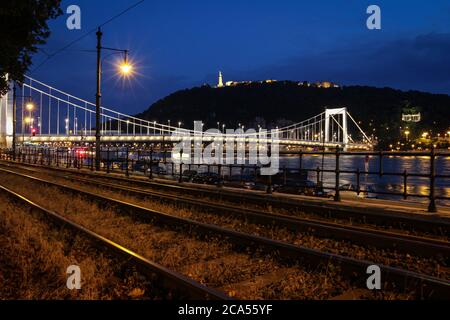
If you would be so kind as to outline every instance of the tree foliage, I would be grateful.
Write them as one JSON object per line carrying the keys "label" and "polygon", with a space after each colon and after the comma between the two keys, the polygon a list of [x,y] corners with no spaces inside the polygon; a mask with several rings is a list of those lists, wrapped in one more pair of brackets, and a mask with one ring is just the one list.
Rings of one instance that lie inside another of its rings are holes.
{"label": "tree foliage", "polygon": [[8,74],[10,80],[19,81],[23,81],[23,75],[26,73],[32,62],[32,55],[38,51],[38,47],[46,43],[46,39],[50,36],[50,31],[47,23],[49,19],[53,19],[62,14],[60,7],[60,0],[4,0],[0,2],[0,93],[3,94],[8,90],[8,85],[6,75]]}

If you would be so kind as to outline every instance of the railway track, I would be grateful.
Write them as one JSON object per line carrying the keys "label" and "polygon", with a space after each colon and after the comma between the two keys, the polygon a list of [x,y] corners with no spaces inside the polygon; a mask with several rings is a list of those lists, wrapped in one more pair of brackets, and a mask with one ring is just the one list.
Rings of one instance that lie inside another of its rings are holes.
{"label": "railway track", "polygon": [[[169,192],[172,197],[181,194],[185,197],[190,196],[198,199],[202,198],[208,201],[215,200],[241,206],[254,206],[260,210],[275,212],[279,210],[283,212],[296,212],[300,211],[309,215],[307,220],[316,220],[312,217],[340,220],[338,224],[342,221],[348,221],[353,224],[358,223],[365,225],[369,224],[381,228],[393,228],[397,230],[410,230],[432,236],[437,234],[448,238],[450,234],[450,220],[434,216],[413,217],[396,212],[383,209],[360,209],[332,204],[293,200],[274,196],[250,193],[243,191],[226,190],[222,188],[211,188],[200,186],[194,187],[175,183],[147,181],[116,176],[69,169],[49,167],[37,165],[26,165],[33,167],[42,168],[46,170],[79,176],[83,176],[90,179],[105,179],[109,181],[115,181],[120,184],[128,184],[145,189],[159,190],[163,192]],[[8,164],[10,162],[2,162]]]}
{"label": "railway track", "polygon": [[186,277],[149,260],[142,256],[105,237],[98,234],[36,203],[16,192],[0,184],[1,193],[20,205],[24,206],[37,213],[53,224],[70,231],[85,238],[97,248],[102,251],[106,251],[116,257],[125,261],[128,266],[134,267],[142,274],[150,279],[159,286],[176,294],[181,297],[186,297],[192,299],[203,299],[226,300],[231,299],[226,294],[217,290],[209,288]]}
{"label": "railway track", "polygon": [[[423,257],[432,257],[439,255],[450,258],[450,243],[442,240],[374,229],[365,227],[346,225],[318,220],[295,217],[280,214],[276,214],[261,210],[244,209],[237,206],[213,203],[206,201],[178,195],[168,195],[164,193],[146,189],[105,182],[92,178],[86,179],[75,175],[59,174],[52,171],[51,175],[69,180],[73,182],[86,184],[117,192],[125,193],[126,195],[146,199],[154,199],[159,202],[163,202],[175,205],[180,205],[205,210],[216,215],[236,217],[254,223],[268,226],[275,225],[296,232],[309,232],[313,230],[315,236],[332,238],[338,240],[345,240],[359,245],[372,246],[377,248],[394,250]],[[29,169],[28,170],[37,174],[37,170]]]}
{"label": "railway track", "polygon": [[[224,250],[219,250],[219,256],[212,254],[200,247],[184,246],[190,239],[185,235],[190,233],[189,229],[184,232],[178,232],[181,230],[174,230],[170,238],[167,237],[167,232],[161,232],[161,228],[149,228],[145,233],[141,230],[142,224],[127,221],[118,216],[114,220],[114,224],[120,224],[119,232],[126,235],[126,237],[130,237],[130,241],[136,241],[129,233],[130,229],[139,229],[139,236],[148,233],[155,234],[148,241],[153,242],[151,251],[160,252],[156,256],[160,254],[172,256],[174,246],[181,246],[181,252],[187,249],[189,255],[193,255],[187,259],[183,253],[181,256],[182,268],[187,270],[198,269],[203,273],[202,265],[208,265],[208,268],[214,268],[218,267],[224,271],[215,273],[217,279],[207,281],[207,286],[214,288],[221,292],[226,292],[231,295],[236,290],[241,290],[245,291],[254,278],[257,285],[263,283],[271,283],[275,281],[282,281],[288,276],[290,277],[299,275],[301,279],[307,280],[303,285],[310,288],[315,288],[323,296],[323,291],[327,294],[328,287],[324,291],[320,285],[323,280],[319,278],[333,273],[320,270],[310,270],[307,272],[298,267],[294,266],[287,268],[273,266],[271,260],[257,254],[252,260],[246,260],[243,256],[248,254],[227,253],[227,245],[224,245]],[[111,229],[107,228],[98,228],[98,225],[110,225],[109,209],[105,209],[105,214],[102,214],[98,211],[90,211],[94,205],[80,205],[80,201],[77,199],[76,204],[80,211],[75,210],[70,213],[66,211],[65,206],[59,206],[64,213],[64,217],[68,217],[91,230],[99,230],[100,234],[104,233],[112,235],[111,239],[116,238],[117,234],[111,233]],[[63,195],[58,192],[52,192],[50,199],[54,204],[56,200],[69,202],[77,197],[67,195]],[[242,274],[247,276],[243,279],[237,279],[240,281],[223,281],[223,277],[229,280],[230,272],[238,276]],[[214,237],[210,237],[202,243],[207,243],[206,248],[218,249],[216,247],[208,245],[215,242]],[[195,254],[200,249],[202,253],[200,256],[205,256],[210,257],[213,259],[204,261]],[[309,298],[320,297],[321,295],[305,295],[299,294],[301,298]],[[162,264],[172,270],[179,270],[170,263],[166,266],[167,260]],[[270,269],[267,273],[261,274],[259,268],[263,270]],[[43,198],[39,198],[39,203],[48,203]],[[161,225],[160,223],[155,223],[147,220],[148,224]],[[23,187],[22,183],[18,184],[14,184],[14,187]],[[39,187],[44,193],[50,189]],[[83,211],[83,219],[76,216]],[[229,256],[237,260],[230,263]],[[269,299],[276,299],[276,296],[269,296]],[[89,220],[93,215],[97,217],[93,220]],[[179,234],[185,234],[181,237],[175,236]],[[139,246],[145,246],[143,241]],[[147,253],[143,250],[143,254],[145,257]],[[282,289],[289,285],[287,282]],[[333,280],[328,280],[328,283],[333,282]],[[153,240],[157,239],[156,244]],[[125,240],[120,242],[127,243]],[[223,265],[225,260],[226,266]],[[181,273],[186,274],[183,270]],[[160,241],[160,237],[164,239]],[[330,287],[330,283],[326,286]],[[145,239],[146,244],[148,239]],[[199,278],[194,275],[194,278]],[[222,261],[222,254],[224,256]]]}
{"label": "railway track", "polygon": [[[345,278],[358,283],[364,287],[362,283],[367,277],[366,271],[368,266],[373,265],[373,263],[311,249],[240,232],[166,214],[155,210],[151,210],[134,204],[85,191],[76,188],[8,170],[2,168],[1,171],[50,186],[58,188],[64,192],[84,197],[90,201],[116,207],[124,214],[130,215],[137,219],[147,221],[157,221],[163,224],[178,228],[187,228],[200,235],[207,236],[213,235],[221,237],[239,247],[251,247],[272,254],[276,252],[279,260],[293,262],[314,267],[330,263],[340,267]],[[450,285],[447,281],[401,269],[385,266],[380,266],[385,284],[407,292],[413,291],[420,294],[424,297],[450,297]]]}

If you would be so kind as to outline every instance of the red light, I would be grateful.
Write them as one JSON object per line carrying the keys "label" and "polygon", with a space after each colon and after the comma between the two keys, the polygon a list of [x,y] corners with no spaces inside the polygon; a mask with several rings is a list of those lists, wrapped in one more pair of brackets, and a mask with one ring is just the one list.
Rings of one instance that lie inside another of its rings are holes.
{"label": "red light", "polygon": [[32,130],[32,135],[35,136],[36,134],[36,130],[34,127]]}
{"label": "red light", "polygon": [[83,158],[85,157],[87,153],[85,149],[80,149],[82,148],[78,149],[75,151],[78,157]]}

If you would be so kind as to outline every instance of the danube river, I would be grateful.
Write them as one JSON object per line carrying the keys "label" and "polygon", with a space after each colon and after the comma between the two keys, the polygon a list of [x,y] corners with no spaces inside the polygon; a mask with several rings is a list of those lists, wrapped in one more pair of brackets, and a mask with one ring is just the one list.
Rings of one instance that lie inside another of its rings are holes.
{"label": "danube river", "polygon": [[[406,170],[408,174],[430,174],[430,157],[422,156],[385,156],[382,165],[384,173],[402,173]],[[368,175],[361,174],[360,181],[362,187],[369,186],[377,191],[403,193],[403,176],[396,176],[384,175],[380,177],[378,174]],[[340,156],[340,170],[357,170],[369,172],[379,172],[379,158],[376,156],[369,157],[367,156]],[[441,196],[450,197],[450,157],[441,156],[436,158],[435,162],[436,166],[436,175],[446,175],[449,177],[436,179],[436,196]],[[316,156],[310,155],[303,155],[302,160],[302,169],[311,169],[322,168],[323,161],[323,169],[334,170],[336,162],[334,156],[327,155],[323,158],[321,154]],[[429,195],[429,178],[421,177],[408,177],[407,182],[407,192],[410,194]],[[285,167],[291,169],[299,169],[299,156],[280,157],[280,168]],[[324,173],[323,179],[325,187],[334,187],[335,183],[335,173]],[[340,184],[356,183],[356,174],[341,174]],[[315,172],[309,172],[308,179],[315,182],[317,180],[317,176]],[[400,198],[387,195],[378,195],[379,198]],[[450,205],[450,201],[442,201],[441,199],[440,203]],[[421,199],[412,197],[411,199],[419,200]]]}

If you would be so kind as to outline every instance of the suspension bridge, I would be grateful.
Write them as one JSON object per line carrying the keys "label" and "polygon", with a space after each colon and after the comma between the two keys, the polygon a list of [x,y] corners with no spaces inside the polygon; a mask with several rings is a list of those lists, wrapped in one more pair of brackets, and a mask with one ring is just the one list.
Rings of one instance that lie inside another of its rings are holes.
{"label": "suspension bridge", "polygon": [[[0,119],[0,143],[4,146],[11,146],[14,129],[17,143],[95,143],[95,131],[96,106],[92,103],[27,76],[17,90],[16,97],[16,110],[14,118],[13,105],[13,96],[11,92],[1,98]],[[321,113],[304,121],[280,128],[269,130],[264,135],[252,129],[232,133],[222,132],[218,129],[202,132],[202,141],[214,141],[219,136],[225,140],[234,139],[247,142],[254,141],[265,143],[278,143],[282,146],[339,147],[346,149],[371,149],[373,142],[364,132],[346,108],[327,109]],[[198,131],[168,125],[135,117],[104,107],[100,107],[101,125],[101,142],[106,143],[174,143],[181,140],[183,136],[189,135],[193,136],[198,135]],[[354,130],[350,134],[350,125]]]}

